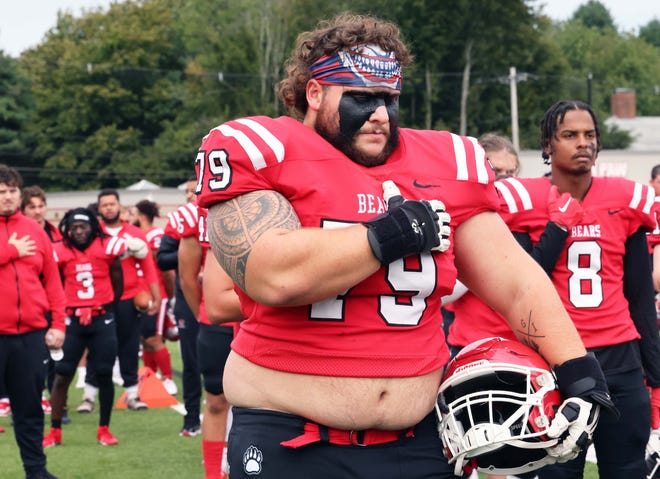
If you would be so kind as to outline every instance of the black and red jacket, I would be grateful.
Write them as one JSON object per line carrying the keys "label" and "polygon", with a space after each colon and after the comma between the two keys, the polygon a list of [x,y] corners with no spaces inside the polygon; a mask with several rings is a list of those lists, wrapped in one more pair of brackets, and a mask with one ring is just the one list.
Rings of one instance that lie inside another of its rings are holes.
{"label": "black and red jacket", "polygon": [[[2,290],[0,294],[0,334],[20,334],[49,327],[46,316],[47,311],[52,313],[52,323],[50,327],[65,331],[65,297],[57,264],[54,259],[52,245],[49,237],[40,225],[18,211],[11,216],[0,216],[0,283]],[[36,244],[35,254],[19,258],[18,250],[9,243],[9,239],[15,232],[18,239],[28,235]]]}

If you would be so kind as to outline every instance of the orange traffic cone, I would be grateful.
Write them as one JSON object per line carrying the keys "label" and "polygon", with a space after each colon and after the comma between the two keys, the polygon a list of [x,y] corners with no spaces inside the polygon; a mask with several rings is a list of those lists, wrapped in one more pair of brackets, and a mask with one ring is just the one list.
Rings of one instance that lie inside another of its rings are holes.
{"label": "orange traffic cone", "polygon": [[[147,367],[141,367],[138,372],[138,394],[141,401],[147,404],[151,408],[168,407],[179,404],[173,396],[168,393],[162,383],[151,369]],[[126,409],[127,407],[125,402],[126,392],[124,392],[115,404],[115,408],[122,409]]]}

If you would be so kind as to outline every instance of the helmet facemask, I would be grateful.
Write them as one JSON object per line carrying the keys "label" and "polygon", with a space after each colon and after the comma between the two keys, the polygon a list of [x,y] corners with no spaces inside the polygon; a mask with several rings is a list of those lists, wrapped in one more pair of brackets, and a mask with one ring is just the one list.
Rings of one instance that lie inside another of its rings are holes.
{"label": "helmet facemask", "polygon": [[[448,462],[455,464],[455,474],[460,475],[466,466],[486,473],[506,475],[519,474],[537,469],[555,461],[547,453],[546,449],[557,444],[558,440],[548,438],[546,433],[560,399],[554,376],[537,353],[530,351],[537,357],[530,363],[524,355],[517,355],[518,349],[525,347],[517,342],[512,351],[507,348],[509,341],[497,339],[497,343],[487,344],[486,355],[471,355],[469,348],[463,358],[460,354],[449,365],[446,376],[440,388],[440,392],[447,407],[446,412],[440,412],[440,432]],[[501,361],[507,357],[511,355],[511,361]],[[540,360],[541,367],[534,366]]]}

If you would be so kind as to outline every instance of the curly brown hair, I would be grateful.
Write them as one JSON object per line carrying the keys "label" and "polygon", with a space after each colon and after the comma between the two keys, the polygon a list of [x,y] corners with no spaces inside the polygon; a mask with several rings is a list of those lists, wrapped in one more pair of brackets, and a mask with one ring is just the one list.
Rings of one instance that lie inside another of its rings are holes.
{"label": "curly brown hair", "polygon": [[332,55],[340,51],[362,44],[374,44],[385,50],[393,53],[403,69],[412,63],[413,57],[407,46],[403,42],[399,28],[393,23],[370,16],[360,15],[349,13],[342,13],[330,20],[323,20],[319,22],[316,29],[312,31],[302,32],[297,38],[295,48],[285,64],[286,77],[280,82],[279,91],[280,98],[292,117],[302,120],[307,111],[308,105],[306,98],[306,85],[311,77],[310,68],[313,63],[324,55]]}

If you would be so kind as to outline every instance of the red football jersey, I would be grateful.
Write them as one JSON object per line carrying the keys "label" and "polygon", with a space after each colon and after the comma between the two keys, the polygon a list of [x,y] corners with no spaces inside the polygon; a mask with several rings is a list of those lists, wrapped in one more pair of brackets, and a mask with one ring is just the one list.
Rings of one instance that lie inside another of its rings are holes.
{"label": "red football jersey", "polygon": [[[384,165],[366,167],[353,162],[310,129],[292,118],[253,117],[231,121],[213,129],[204,139],[196,160],[200,194],[197,203],[204,207],[256,190],[275,190],[288,199],[304,227],[336,228],[371,219],[387,210],[383,200],[382,181],[393,180],[407,199],[439,199],[445,203],[453,228],[479,212],[497,210],[497,194],[492,184],[493,174],[486,161],[484,152],[475,139],[444,132],[400,129],[400,144]],[[389,377],[422,375],[441,368],[448,361],[448,351],[442,332],[441,297],[452,291],[456,278],[452,247],[444,253],[414,255],[391,263],[342,294],[315,304],[298,307],[269,307],[255,302],[238,289],[245,318],[232,345],[233,350],[255,363],[273,369],[308,374],[366,377]]]}
{"label": "red football jersey", "polygon": [[188,203],[181,206],[176,210],[172,212],[168,215],[168,223],[164,231],[169,235],[179,240],[183,237],[192,236],[198,234],[199,216],[198,206],[193,203]]}
{"label": "red football jersey", "polygon": [[[197,219],[197,229],[196,234],[192,228],[185,236],[191,236],[195,233],[202,249],[201,267],[203,271],[206,255],[210,247],[208,236],[207,225],[206,221],[207,217],[207,208],[198,207],[197,210],[198,214]],[[206,311],[204,301],[204,296],[202,293],[201,298],[200,310],[198,320],[199,322],[207,324],[212,324],[209,320]]]}
{"label": "red football jersey", "polygon": [[660,244],[660,197],[656,197],[653,205],[651,214],[653,219],[655,223],[652,231],[647,234],[647,239],[649,247],[649,253],[653,255],[653,250],[656,244]]}
{"label": "red football jersey", "polygon": [[[152,256],[153,258],[154,253],[158,251],[164,231],[163,229],[159,227],[153,226],[152,228],[145,232],[145,235],[149,249],[153,252]],[[158,274],[158,270],[156,275],[158,280],[160,293],[162,298],[167,298],[167,293],[164,282],[162,274]],[[142,287],[148,287],[145,282]]]}
{"label": "red football jersey", "polygon": [[[568,312],[575,324],[587,349],[618,344],[639,338],[628,309],[628,303],[623,293],[623,260],[626,240],[641,227],[652,229],[654,224],[650,214],[655,195],[649,186],[621,178],[606,178],[594,177],[590,188],[581,204],[585,212],[582,222],[571,228],[563,250],[557,262],[551,278]],[[528,233],[533,242],[537,242],[549,219],[547,211],[547,199],[551,184],[547,178],[536,178],[530,179],[510,178],[497,183],[497,188],[502,194],[507,212],[502,214],[512,231]]]}
{"label": "red football jersey", "polygon": [[180,240],[180,235],[178,232],[179,217],[176,210],[171,212],[167,215],[168,220],[164,228],[164,234],[165,234],[177,240]]}
{"label": "red football jersey", "polygon": [[504,317],[491,308],[472,292],[468,291],[459,298],[448,305],[453,307],[455,318],[450,326],[447,340],[450,345],[463,347],[479,339],[496,336],[518,341],[515,334]]}
{"label": "red football jersey", "polygon": [[116,237],[109,237],[104,239],[96,238],[84,252],[68,247],[62,242],[53,243],[55,257],[64,278],[64,288],[68,307],[98,307],[114,301],[114,292],[110,277],[110,266],[114,260],[125,252],[125,245],[123,239]]}
{"label": "red football jersey", "polygon": [[[148,255],[142,259],[138,259],[132,256],[128,256],[122,260],[121,264],[123,273],[124,287],[121,300],[132,298],[140,291],[144,289],[145,284],[154,283],[158,283],[157,267],[154,259],[152,255]],[[117,232],[116,236],[125,239],[132,237],[139,238],[147,243],[147,238],[140,228],[122,220],[122,228]],[[105,231],[106,226],[102,225]]]}

